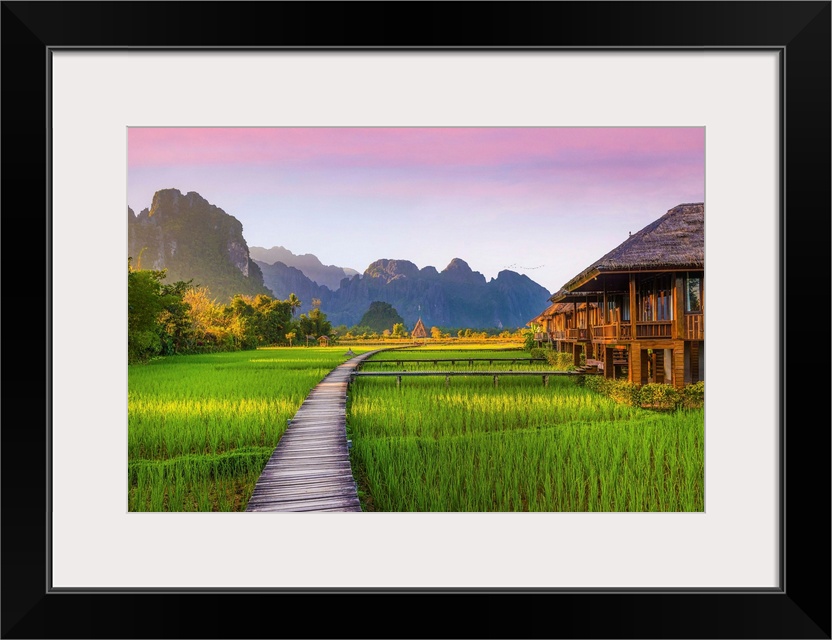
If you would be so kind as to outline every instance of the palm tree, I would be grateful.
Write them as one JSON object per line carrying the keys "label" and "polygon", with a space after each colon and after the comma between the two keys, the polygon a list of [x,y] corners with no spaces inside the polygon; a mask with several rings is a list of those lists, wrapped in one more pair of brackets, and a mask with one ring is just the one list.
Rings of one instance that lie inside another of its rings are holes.
{"label": "palm tree", "polygon": [[292,316],[294,317],[297,308],[299,308],[302,304],[301,300],[297,297],[295,293],[290,293],[289,298],[288,296],[288,301],[291,307]]}

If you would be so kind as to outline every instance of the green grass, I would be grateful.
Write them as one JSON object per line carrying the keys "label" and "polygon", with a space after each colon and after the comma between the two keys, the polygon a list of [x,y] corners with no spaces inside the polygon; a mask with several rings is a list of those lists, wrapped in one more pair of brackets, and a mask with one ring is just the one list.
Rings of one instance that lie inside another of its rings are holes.
{"label": "green grass", "polygon": [[497,389],[489,378],[453,378],[447,388],[442,378],[404,378],[400,387],[391,379],[360,378],[351,385],[347,424],[353,441],[353,469],[359,484],[364,511],[470,512],[537,511],[702,511],[704,507],[704,413],[700,410],[663,414],[620,404],[577,385],[575,379],[553,378],[546,388],[537,378],[502,378]]}
{"label": "green grass", "polygon": [[[353,442],[351,454],[364,511],[473,512],[506,511],[702,511],[704,507],[704,410],[661,413],[623,405],[576,384],[575,378],[552,377],[545,388],[539,377],[502,377],[497,389],[490,378],[453,376],[446,387],[444,377],[404,378],[399,388],[394,379],[359,378],[350,386],[347,429]],[[128,368],[128,502],[130,511],[244,511],[259,476],[291,418],[312,388],[345,358],[346,347],[260,349],[255,351],[170,357]],[[416,349],[385,351],[375,359],[442,357],[526,357],[527,352],[495,350],[472,352],[457,346],[453,349]],[[356,354],[372,349],[351,347]],[[517,369],[538,365],[516,364]]]}
{"label": "green grass", "polygon": [[[291,348],[268,348],[252,351],[171,357],[128,367],[128,507],[130,511],[244,511],[258,478],[292,416],[314,386],[336,366],[346,360],[344,347],[295,347]],[[370,349],[353,348],[357,355]]]}

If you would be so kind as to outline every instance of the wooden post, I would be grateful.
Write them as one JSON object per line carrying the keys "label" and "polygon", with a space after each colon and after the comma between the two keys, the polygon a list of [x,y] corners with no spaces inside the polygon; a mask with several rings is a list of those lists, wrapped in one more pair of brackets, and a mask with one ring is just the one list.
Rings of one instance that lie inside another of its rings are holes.
{"label": "wooden post", "polygon": [[606,277],[603,280],[603,297],[601,319],[601,324],[604,325],[612,322],[612,318],[607,318],[607,307],[608,309],[606,290]]}
{"label": "wooden post", "polygon": [[445,386],[448,387],[449,385],[449,380],[450,376],[446,375],[445,378]]}
{"label": "wooden post", "polygon": [[675,280],[673,313],[674,311],[674,320],[672,324],[672,339],[677,340],[681,340],[685,338],[684,298],[684,274],[677,274]]}
{"label": "wooden post", "polygon": [[495,375],[493,378],[495,389],[498,385],[499,376]]}
{"label": "wooden post", "polygon": [[397,388],[401,386],[401,384],[402,376],[398,375],[400,376],[397,376]]}
{"label": "wooden post", "polygon": [[631,341],[638,339],[637,330],[638,307],[636,300],[636,274],[630,274],[629,290],[630,304]]}
{"label": "wooden post", "polygon": [[639,343],[634,342],[629,345],[628,352],[628,381],[632,383],[640,385],[642,373],[641,364],[641,351]]}
{"label": "wooden post", "polygon": [[542,377],[543,385],[545,387],[549,386],[548,385],[549,380],[549,376],[544,374]]}
{"label": "wooden post", "polygon": [[673,371],[672,375],[674,388],[682,389],[685,383],[684,368],[684,355],[685,341],[681,340],[673,341],[672,350],[672,365]]}

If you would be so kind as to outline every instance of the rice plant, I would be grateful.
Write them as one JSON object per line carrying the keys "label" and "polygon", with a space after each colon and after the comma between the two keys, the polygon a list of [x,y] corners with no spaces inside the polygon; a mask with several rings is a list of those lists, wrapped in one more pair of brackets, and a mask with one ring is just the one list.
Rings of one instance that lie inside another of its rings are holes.
{"label": "rice plant", "polygon": [[536,378],[504,377],[496,389],[489,378],[454,377],[447,387],[442,377],[404,378],[401,385],[385,378],[360,378],[352,383],[347,422],[353,442],[351,453],[364,511],[433,511],[458,512],[527,511],[702,511],[704,507],[704,410],[686,410],[668,414],[623,405],[576,384],[575,378],[555,378],[545,387]]}
{"label": "rice plant", "polygon": [[[128,505],[129,511],[243,511],[250,498],[257,480],[287,425],[312,388],[335,367],[347,359],[343,347],[267,348],[251,351],[171,357],[128,367]],[[356,348],[356,354],[369,350]]]}

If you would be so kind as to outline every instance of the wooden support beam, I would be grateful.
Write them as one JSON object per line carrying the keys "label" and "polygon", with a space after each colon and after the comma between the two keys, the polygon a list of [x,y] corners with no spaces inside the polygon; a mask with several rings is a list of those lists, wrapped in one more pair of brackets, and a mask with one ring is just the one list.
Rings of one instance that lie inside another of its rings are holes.
{"label": "wooden support beam", "polygon": [[640,384],[642,373],[641,369],[642,365],[641,358],[641,349],[639,343],[634,342],[629,345],[628,352],[628,381],[635,384]]}
{"label": "wooden support beam", "polygon": [[673,306],[674,317],[672,327],[672,338],[675,340],[683,340],[685,337],[684,296],[684,274],[679,273],[675,276],[674,299],[674,308]]}

